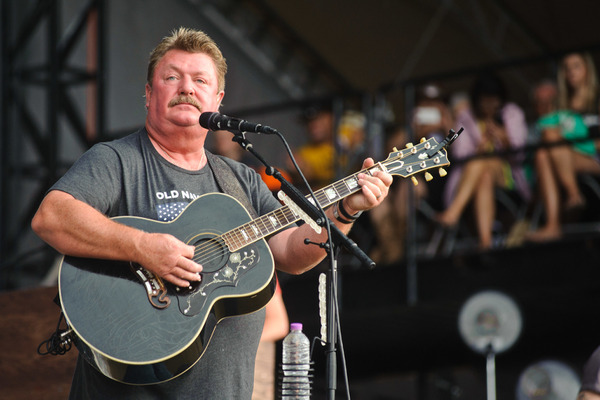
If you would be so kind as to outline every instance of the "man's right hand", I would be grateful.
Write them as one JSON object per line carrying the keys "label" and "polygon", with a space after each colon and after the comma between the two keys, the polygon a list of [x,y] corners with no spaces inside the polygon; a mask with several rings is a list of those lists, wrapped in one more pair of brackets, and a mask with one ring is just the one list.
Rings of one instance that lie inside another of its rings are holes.
{"label": "man's right hand", "polygon": [[143,235],[139,244],[140,257],[139,264],[160,277],[178,286],[184,287],[188,287],[192,281],[200,281],[202,277],[198,274],[203,270],[201,266],[193,260],[195,247],[184,243],[171,235],[158,233],[148,233]]}
{"label": "man's right hand", "polygon": [[41,238],[63,254],[80,257],[87,257],[103,259],[135,261],[158,276],[178,286],[187,287],[193,281],[199,281],[202,267],[193,261],[194,255],[194,247],[186,244],[171,235],[145,232],[114,221],[87,204],[62,191],[54,190],[47,194],[32,222],[32,228]]}

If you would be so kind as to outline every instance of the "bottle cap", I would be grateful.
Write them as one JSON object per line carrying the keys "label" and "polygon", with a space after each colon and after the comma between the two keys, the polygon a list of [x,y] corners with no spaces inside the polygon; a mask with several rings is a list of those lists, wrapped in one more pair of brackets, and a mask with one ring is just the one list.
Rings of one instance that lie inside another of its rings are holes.
{"label": "bottle cap", "polygon": [[290,330],[295,331],[301,331],[303,327],[303,324],[301,323],[291,323],[290,326]]}

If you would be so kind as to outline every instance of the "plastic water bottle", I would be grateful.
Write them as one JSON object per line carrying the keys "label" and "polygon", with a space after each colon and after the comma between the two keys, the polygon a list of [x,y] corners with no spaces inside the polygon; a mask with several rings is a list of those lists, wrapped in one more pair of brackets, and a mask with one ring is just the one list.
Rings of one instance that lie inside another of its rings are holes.
{"label": "plastic water bottle", "polygon": [[284,338],[282,346],[282,400],[310,400],[310,378],[309,374],[310,368],[310,342],[306,335],[302,334],[302,323],[291,323],[290,328],[290,333]]}

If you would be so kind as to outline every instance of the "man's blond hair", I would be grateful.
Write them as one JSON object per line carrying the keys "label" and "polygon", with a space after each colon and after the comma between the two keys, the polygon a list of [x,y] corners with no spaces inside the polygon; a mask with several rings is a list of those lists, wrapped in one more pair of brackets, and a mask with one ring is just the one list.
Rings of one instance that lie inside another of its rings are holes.
{"label": "man's blond hair", "polygon": [[152,87],[152,81],[156,67],[159,62],[166,53],[171,50],[180,50],[192,53],[203,53],[208,55],[213,61],[216,68],[218,83],[218,90],[223,91],[225,87],[225,75],[227,71],[227,66],[226,61],[216,43],[203,31],[181,27],[172,31],[171,35],[164,37],[151,53],[148,65],[147,78],[147,83]]}

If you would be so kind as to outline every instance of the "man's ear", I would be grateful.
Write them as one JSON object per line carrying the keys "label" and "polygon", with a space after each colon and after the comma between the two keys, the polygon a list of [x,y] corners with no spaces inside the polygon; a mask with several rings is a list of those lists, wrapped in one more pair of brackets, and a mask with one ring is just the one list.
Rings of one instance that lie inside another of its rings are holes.
{"label": "man's ear", "polygon": [[149,107],[150,97],[151,99],[152,87],[147,83],[146,82],[145,89],[145,99],[146,97],[145,105],[146,109]]}
{"label": "man's ear", "polygon": [[224,91],[220,91],[217,95],[218,101],[217,110],[219,110],[221,106],[221,103],[224,97],[225,93]]}

